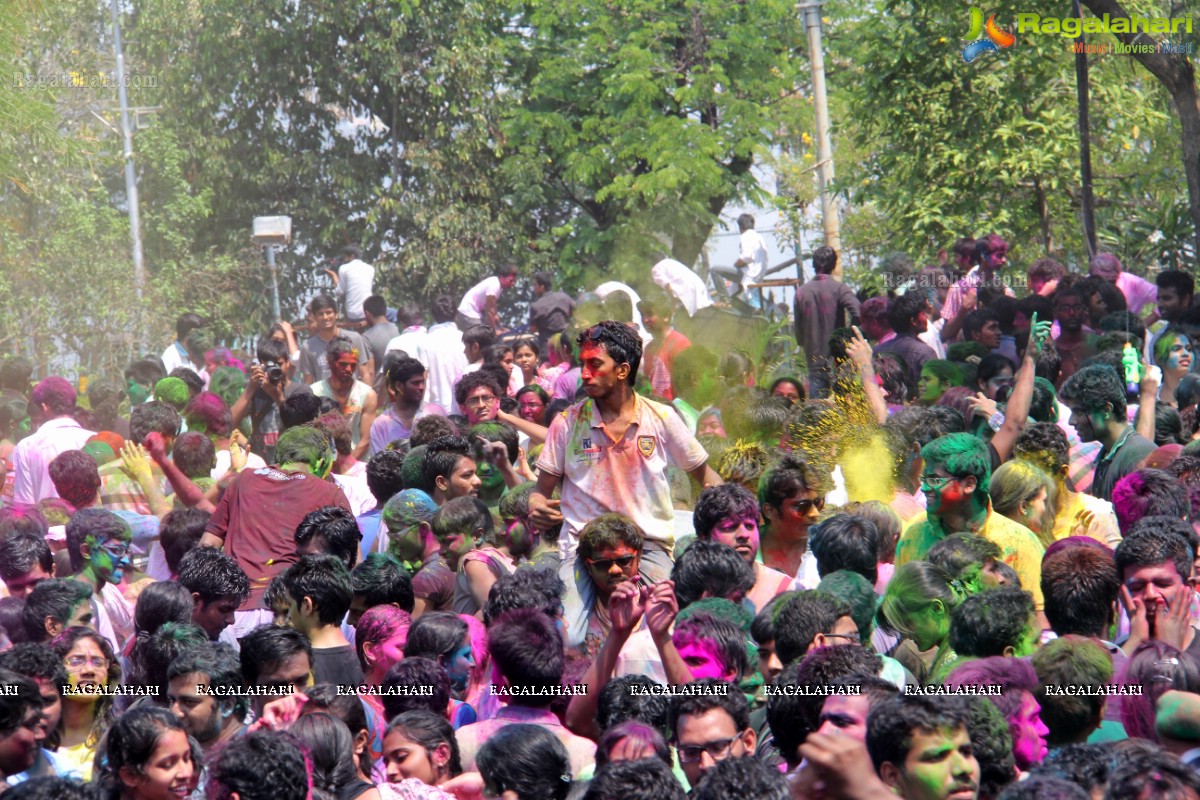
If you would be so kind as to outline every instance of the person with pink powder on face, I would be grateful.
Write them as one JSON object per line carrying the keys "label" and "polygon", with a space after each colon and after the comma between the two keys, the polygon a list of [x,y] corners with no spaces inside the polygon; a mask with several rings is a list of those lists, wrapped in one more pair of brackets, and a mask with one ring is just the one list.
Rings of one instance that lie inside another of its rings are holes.
{"label": "person with pink powder on face", "polygon": [[946,681],[948,687],[958,687],[972,685],[998,685],[1002,687],[1000,694],[987,696],[1008,721],[1013,747],[1014,760],[1019,771],[1025,772],[1044,759],[1048,751],[1046,738],[1050,731],[1040,717],[1041,707],[1036,698],[1039,680],[1033,666],[1025,659],[996,656],[967,662],[953,670]]}
{"label": "person with pink powder on face", "polygon": [[730,483],[704,490],[697,499],[693,519],[698,539],[713,541],[732,547],[754,570],[755,584],[747,596],[757,611],[761,611],[773,598],[787,589],[792,580],[790,576],[757,562],[761,541],[759,529],[760,514],[757,500],[751,492],[739,484]]}

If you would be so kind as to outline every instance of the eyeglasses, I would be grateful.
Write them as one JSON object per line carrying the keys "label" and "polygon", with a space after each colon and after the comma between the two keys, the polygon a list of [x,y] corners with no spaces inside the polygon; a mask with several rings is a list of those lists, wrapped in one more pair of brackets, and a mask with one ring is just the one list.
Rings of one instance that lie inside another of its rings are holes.
{"label": "eyeglasses", "polygon": [[796,512],[803,514],[808,513],[814,506],[818,512],[824,509],[825,499],[821,497],[812,500],[806,499],[797,500],[793,502],[793,507]]}
{"label": "eyeglasses", "polygon": [[496,401],[496,397],[492,395],[468,397],[462,405],[469,407],[484,407],[489,406]]}
{"label": "eyeglasses", "polygon": [[118,561],[124,558],[128,553],[131,545],[127,543],[122,545],[106,545],[99,547],[113,559]]}
{"label": "eyeglasses", "polygon": [[948,476],[926,475],[922,475],[921,480],[921,485],[923,489],[940,490],[950,482],[957,480],[957,478]]}
{"label": "eyeglasses", "polygon": [[594,559],[585,559],[589,566],[602,572],[610,572],[614,563],[622,570],[627,569],[633,562],[636,557],[635,555],[628,555],[616,558],[592,560]]}
{"label": "eyeglasses", "polygon": [[64,659],[65,665],[70,668],[80,668],[88,664],[99,669],[106,669],[109,663],[107,659],[101,656],[87,656],[77,655],[75,656],[69,656]]}
{"label": "eyeglasses", "polygon": [[827,633],[823,634],[826,638],[845,639],[853,643],[861,643],[861,639],[860,634],[856,633],[850,634],[846,634]]}
{"label": "eyeglasses", "polygon": [[723,760],[729,756],[733,743],[741,738],[740,734],[734,737],[710,742],[700,745],[675,745],[681,763],[693,763],[699,761],[705,752],[715,761]]}

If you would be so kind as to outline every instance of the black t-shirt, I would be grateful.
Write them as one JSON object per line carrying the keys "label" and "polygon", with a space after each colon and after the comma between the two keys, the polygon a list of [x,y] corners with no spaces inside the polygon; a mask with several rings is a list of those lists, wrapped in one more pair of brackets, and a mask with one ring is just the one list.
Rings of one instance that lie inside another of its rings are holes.
{"label": "black t-shirt", "polygon": [[362,684],[363,674],[354,646],[348,645],[329,648],[313,648],[313,677],[315,683],[352,686]]}
{"label": "black t-shirt", "polygon": [[543,336],[564,331],[574,310],[575,302],[563,292],[551,291],[532,301],[530,308],[530,323],[537,326],[538,333]]}

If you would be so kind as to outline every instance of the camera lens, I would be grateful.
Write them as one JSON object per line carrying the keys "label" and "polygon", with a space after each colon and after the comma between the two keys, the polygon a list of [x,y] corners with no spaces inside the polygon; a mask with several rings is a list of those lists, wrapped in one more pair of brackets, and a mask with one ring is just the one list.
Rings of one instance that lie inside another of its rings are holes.
{"label": "camera lens", "polygon": [[267,379],[273,384],[281,382],[283,378],[283,372],[281,368],[277,366],[272,366],[267,369]]}

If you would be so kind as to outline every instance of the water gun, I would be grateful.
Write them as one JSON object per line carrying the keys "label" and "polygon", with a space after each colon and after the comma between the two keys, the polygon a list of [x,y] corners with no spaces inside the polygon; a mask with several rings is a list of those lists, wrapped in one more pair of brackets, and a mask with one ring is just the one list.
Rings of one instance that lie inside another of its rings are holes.
{"label": "water gun", "polygon": [[1128,391],[1132,393],[1137,391],[1142,378],[1140,361],[1137,352],[1133,346],[1127,342],[1124,346],[1123,350],[1122,361]]}

